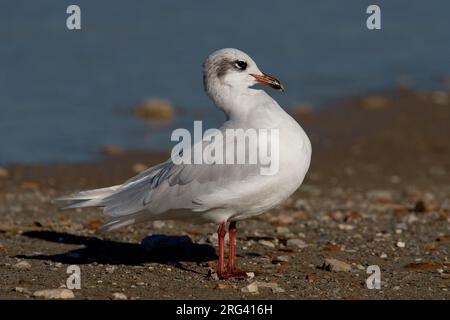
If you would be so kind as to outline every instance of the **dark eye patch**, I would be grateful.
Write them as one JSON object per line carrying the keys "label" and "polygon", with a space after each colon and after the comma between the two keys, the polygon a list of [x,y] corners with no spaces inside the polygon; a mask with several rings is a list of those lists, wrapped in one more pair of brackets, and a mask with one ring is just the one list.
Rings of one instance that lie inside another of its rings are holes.
{"label": "dark eye patch", "polygon": [[216,73],[219,78],[223,77],[228,71],[237,69],[237,70],[241,71],[245,70],[248,66],[246,62],[241,60],[234,60],[222,59],[217,65]]}
{"label": "dark eye patch", "polygon": [[245,61],[237,60],[234,63],[235,67],[240,70],[245,70],[247,67],[247,63]]}

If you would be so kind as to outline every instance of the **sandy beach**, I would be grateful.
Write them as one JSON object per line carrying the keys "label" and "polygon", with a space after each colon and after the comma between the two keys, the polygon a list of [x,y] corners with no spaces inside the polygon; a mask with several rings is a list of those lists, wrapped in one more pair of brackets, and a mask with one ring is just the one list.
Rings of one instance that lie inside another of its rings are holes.
{"label": "sandy beach", "polygon": [[[78,265],[81,269],[81,289],[72,290],[76,299],[383,299],[450,299],[450,94],[446,91],[415,91],[404,89],[345,99],[333,103],[318,111],[291,110],[311,138],[313,149],[312,166],[302,187],[282,206],[254,219],[239,223],[237,248],[238,262],[241,268],[255,271],[256,277],[243,280],[218,280],[208,275],[215,264],[217,239],[214,235],[217,225],[193,225],[172,221],[154,222],[132,226],[111,233],[98,233],[98,229],[106,217],[97,209],[62,211],[49,200],[76,190],[100,187],[120,183],[144,168],[166,159],[169,154],[135,150],[124,151],[94,163],[42,165],[15,165],[3,167],[0,176],[0,299],[36,299],[34,293],[39,290],[55,289],[66,285],[68,265]],[[375,264],[381,269],[381,289],[367,289],[367,268]],[[146,237],[145,246],[140,243]]]}

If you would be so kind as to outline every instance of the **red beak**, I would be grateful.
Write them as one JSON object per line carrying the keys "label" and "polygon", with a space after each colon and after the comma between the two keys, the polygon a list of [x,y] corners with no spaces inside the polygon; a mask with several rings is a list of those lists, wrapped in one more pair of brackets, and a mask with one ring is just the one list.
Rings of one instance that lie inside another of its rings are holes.
{"label": "red beak", "polygon": [[255,74],[251,74],[259,83],[267,85],[275,89],[280,91],[284,91],[284,88],[280,81],[274,77],[263,73],[262,75]]}

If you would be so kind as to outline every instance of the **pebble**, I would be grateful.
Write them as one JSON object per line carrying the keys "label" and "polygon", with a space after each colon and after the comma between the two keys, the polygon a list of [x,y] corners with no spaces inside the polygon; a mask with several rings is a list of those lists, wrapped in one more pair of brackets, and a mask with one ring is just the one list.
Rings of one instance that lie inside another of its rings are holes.
{"label": "pebble", "polygon": [[397,245],[397,247],[401,248],[405,248],[406,244],[404,243],[406,242],[398,241],[396,245]]}
{"label": "pebble", "polygon": [[396,224],[396,229],[405,230],[407,230],[408,227],[407,226],[405,223],[400,223]]}
{"label": "pebble", "polygon": [[290,229],[284,226],[278,226],[276,229],[276,233],[279,234],[286,234],[290,233]]}
{"label": "pebble", "polygon": [[103,221],[97,219],[95,220],[94,220],[88,223],[86,227],[91,230],[99,230],[102,225],[103,225]]}
{"label": "pebble", "polygon": [[[204,242],[212,244],[216,246],[218,245],[218,234],[216,233],[211,233],[213,234],[209,234],[203,241],[203,239],[198,242]],[[225,244],[227,244],[229,243],[229,239],[227,235],[225,238]]]}
{"label": "pebble", "polygon": [[258,287],[257,282],[254,282],[242,288],[241,291],[247,293],[258,293]]}
{"label": "pebble", "polygon": [[290,261],[288,256],[278,256],[272,260],[272,263],[275,264],[286,262]]}
{"label": "pebble", "polygon": [[330,244],[326,244],[323,249],[324,249],[324,251],[332,252],[336,252],[343,251],[345,250],[345,246],[342,245],[329,243]]}
{"label": "pebble", "polygon": [[114,299],[115,300],[128,300],[128,298],[125,294],[116,292],[117,293],[113,293],[113,295],[112,295]]}
{"label": "pebble", "polygon": [[258,243],[265,246],[273,248],[275,248],[275,244],[273,242],[266,240],[259,240]]}
{"label": "pebble", "polygon": [[359,264],[356,265],[357,269],[362,270],[366,270],[366,269],[363,265]]}
{"label": "pebble", "polygon": [[301,239],[289,239],[288,241],[287,239],[286,246],[288,247],[292,247],[303,248],[301,249],[308,247],[308,244],[304,241]]}
{"label": "pebble", "polygon": [[411,224],[416,222],[420,220],[419,219],[415,214],[410,214],[409,216],[408,214],[407,220],[406,218],[408,224]]}
{"label": "pebble", "polygon": [[158,229],[162,229],[166,227],[166,223],[165,221],[161,221],[157,220],[159,221],[155,221],[152,223],[154,228]]}
{"label": "pebble", "polygon": [[350,231],[354,229],[355,227],[354,225],[344,224],[339,224],[338,227],[340,230],[346,231]]}
{"label": "pebble", "polygon": [[318,278],[316,274],[309,274],[304,278],[310,282],[316,281]]}
{"label": "pebble", "polygon": [[247,293],[255,293],[255,294],[259,293],[259,289],[262,288],[270,288],[273,294],[274,293],[281,293],[286,291],[280,287],[277,283],[273,282],[268,283],[256,281],[242,288],[241,291]]}
{"label": "pebble", "polygon": [[73,291],[65,288],[60,288],[56,289],[40,290],[33,293],[33,296],[38,298],[51,299],[71,299],[75,297]]}
{"label": "pebble", "polygon": [[392,195],[389,191],[383,190],[371,190],[366,193],[367,198],[371,200],[382,201],[388,200],[392,200]]}
{"label": "pebble", "polygon": [[291,224],[294,222],[294,217],[288,215],[284,215],[282,214],[280,215],[271,217],[269,220],[270,223],[274,225],[278,225],[283,226]]}
{"label": "pebble", "polygon": [[351,271],[351,267],[348,263],[332,258],[326,258],[322,266],[322,269],[329,271],[336,272],[349,272]]}
{"label": "pebble", "polygon": [[222,283],[218,283],[214,288],[215,289],[226,289],[233,288],[233,286],[229,284]]}
{"label": "pebble", "polygon": [[31,270],[32,267],[31,264],[26,261],[21,261],[17,263],[14,266],[14,268],[21,270]]}
{"label": "pebble", "polygon": [[418,201],[417,201],[414,208],[414,212],[419,213],[423,213],[427,211],[427,208],[424,201],[420,200]]}
{"label": "pebble", "polygon": [[114,266],[107,266],[105,270],[109,273],[113,273],[116,269],[118,267]]}
{"label": "pebble", "polygon": [[295,208],[299,210],[309,210],[309,205],[307,201],[303,199],[300,199],[296,200],[296,201],[294,205]]}
{"label": "pebble", "polygon": [[31,293],[28,289],[21,287],[15,287],[14,291],[18,292],[19,293],[29,294]]}
{"label": "pebble", "polygon": [[386,253],[382,253],[380,256],[380,258],[385,259],[387,258],[387,254]]}
{"label": "pebble", "polygon": [[211,275],[211,279],[215,281],[216,281],[220,280],[217,273],[212,273]]}
{"label": "pebble", "polygon": [[410,263],[404,266],[405,269],[410,271],[417,270],[435,270],[440,268],[441,266],[441,264],[434,263],[430,262],[419,262],[415,263]]}
{"label": "pebble", "polygon": [[220,280],[217,273],[211,268],[208,271],[208,277],[213,280],[216,281]]}

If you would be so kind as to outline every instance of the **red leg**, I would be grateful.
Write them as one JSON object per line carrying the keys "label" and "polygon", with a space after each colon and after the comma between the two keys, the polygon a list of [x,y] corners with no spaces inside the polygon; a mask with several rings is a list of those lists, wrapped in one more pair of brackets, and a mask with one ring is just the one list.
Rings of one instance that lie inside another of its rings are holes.
{"label": "red leg", "polygon": [[227,272],[231,274],[235,272],[236,270],[235,250],[236,236],[236,222],[231,222],[229,226],[229,255],[227,268]]}
{"label": "red leg", "polygon": [[[238,271],[236,268],[235,246],[236,240],[236,222],[231,222],[229,228],[229,253],[227,267],[227,271],[220,274],[218,272],[218,276],[222,279],[237,278],[247,278],[247,272],[243,271]],[[219,251],[220,249],[220,241],[219,243]]]}
{"label": "red leg", "polygon": [[226,222],[220,224],[217,232],[218,234],[219,254],[218,264],[217,269],[217,273],[220,278],[223,277],[224,273],[224,240],[226,232],[225,230],[226,226]]}

